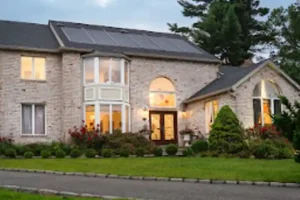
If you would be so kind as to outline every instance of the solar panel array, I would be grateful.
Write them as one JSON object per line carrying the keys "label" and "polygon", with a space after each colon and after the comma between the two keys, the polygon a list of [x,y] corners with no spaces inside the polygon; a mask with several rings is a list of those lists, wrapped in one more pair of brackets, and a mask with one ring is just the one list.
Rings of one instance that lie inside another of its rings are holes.
{"label": "solar panel array", "polygon": [[115,32],[111,31],[90,29],[82,27],[81,28],[67,27],[62,27],[62,30],[68,39],[72,42],[90,44],[104,45],[125,47],[136,48],[141,48],[151,50],[159,50],[179,52],[192,53],[196,53],[201,54],[202,52],[186,41],[182,39],[173,38],[161,36],[155,36],[144,34],[138,34],[128,33],[125,31],[121,32]]}

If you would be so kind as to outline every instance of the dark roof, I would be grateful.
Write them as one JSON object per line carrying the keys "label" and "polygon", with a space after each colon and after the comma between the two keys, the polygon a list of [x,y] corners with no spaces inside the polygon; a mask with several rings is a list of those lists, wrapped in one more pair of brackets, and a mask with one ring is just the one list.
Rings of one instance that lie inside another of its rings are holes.
{"label": "dark roof", "polygon": [[126,55],[166,57],[199,61],[220,62],[220,60],[203,50],[193,43],[176,34],[167,33],[163,33],[141,30],[120,28],[105,26],[94,25],[77,23],[56,21],[48,21],[54,30],[66,49],[90,50],[94,50],[102,52],[115,53],[123,53]]}
{"label": "dark roof", "polygon": [[205,87],[190,97],[187,101],[192,99],[213,93],[224,89],[228,89],[234,85],[240,80],[246,76],[258,67],[265,61],[246,67],[237,67],[225,65],[220,66],[219,75],[219,77],[210,83]]}
{"label": "dark roof", "polygon": [[15,48],[37,49],[50,50],[57,50],[59,46],[57,41],[54,36],[48,25],[44,25],[31,23],[4,21],[0,20],[0,46],[4,47]]}

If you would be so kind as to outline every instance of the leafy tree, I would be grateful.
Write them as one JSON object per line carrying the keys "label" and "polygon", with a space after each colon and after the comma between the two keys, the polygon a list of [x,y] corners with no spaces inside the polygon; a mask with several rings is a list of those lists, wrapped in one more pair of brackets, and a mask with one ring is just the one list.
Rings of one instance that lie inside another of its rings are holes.
{"label": "leafy tree", "polygon": [[222,107],[217,116],[214,123],[213,123],[209,138],[209,146],[211,151],[215,151],[219,153],[224,153],[235,154],[240,152],[244,150],[245,146],[246,146],[243,139],[244,132],[237,117],[234,112],[233,112],[229,106],[226,106]]}
{"label": "leafy tree", "polygon": [[273,41],[271,42],[271,46],[276,50],[271,53],[271,56],[280,66],[283,70],[297,82],[300,83],[300,4],[293,4],[286,9],[282,7],[273,10],[267,22],[268,29],[267,34],[273,37]]}
{"label": "leafy tree", "polygon": [[253,53],[258,50],[254,47],[259,44],[264,43],[270,40],[270,37],[264,33],[265,29],[265,24],[257,19],[258,16],[264,16],[268,14],[269,10],[268,8],[259,7],[260,1],[258,0],[192,0],[179,0],[178,2],[183,8],[182,12],[184,16],[197,19],[195,23],[193,23],[191,27],[179,27],[176,23],[172,24],[169,23],[170,30],[186,37],[194,42],[199,46],[212,54],[217,56],[227,64],[238,65],[242,64],[246,60],[253,57]]}

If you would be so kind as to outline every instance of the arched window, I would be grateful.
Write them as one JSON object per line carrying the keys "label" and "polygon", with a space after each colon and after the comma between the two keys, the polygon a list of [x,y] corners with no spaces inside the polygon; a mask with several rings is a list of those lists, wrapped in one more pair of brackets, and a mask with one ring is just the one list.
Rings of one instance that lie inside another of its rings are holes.
{"label": "arched window", "polygon": [[163,77],[160,77],[155,79],[151,82],[149,92],[150,92],[149,97],[150,108],[151,107],[168,107],[168,108],[172,107],[176,107],[176,99],[175,88],[172,82],[168,79]]}
{"label": "arched window", "polygon": [[281,113],[281,103],[278,97],[280,94],[280,90],[278,86],[274,83],[270,81],[262,80],[261,82],[257,84],[253,92],[253,100],[254,118],[254,122],[255,124],[264,125],[271,125],[272,123],[272,115]]}

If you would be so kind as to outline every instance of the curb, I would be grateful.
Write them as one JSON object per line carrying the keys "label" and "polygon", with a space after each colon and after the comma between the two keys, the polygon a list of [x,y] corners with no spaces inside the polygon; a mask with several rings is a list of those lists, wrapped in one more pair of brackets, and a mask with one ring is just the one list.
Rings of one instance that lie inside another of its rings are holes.
{"label": "curb", "polygon": [[273,182],[251,181],[228,180],[203,179],[184,178],[164,177],[158,177],[136,176],[123,176],[112,174],[99,174],[93,173],[71,172],[64,172],[58,171],[42,170],[26,169],[10,168],[0,168],[0,171],[21,172],[31,173],[44,174],[52,174],[62,176],[80,176],[87,177],[102,178],[113,179],[136,180],[151,181],[170,182],[174,182],[197,183],[214,184],[247,185],[262,186],[277,187],[300,188],[300,183],[287,183]]}
{"label": "curb", "polygon": [[[86,198],[105,199],[110,199],[108,200],[117,199],[124,199],[124,198],[125,197],[109,196],[101,195],[97,195],[86,193],[77,193],[65,191],[59,191],[46,189],[42,189],[26,187],[22,187],[14,185],[0,185],[1,190],[2,189],[5,189],[13,191],[22,192],[32,194],[36,194],[46,196],[51,196],[70,197]],[[125,198],[125,199],[132,200],[142,200],[144,199],[137,198],[133,198],[129,197],[131,198]]]}

